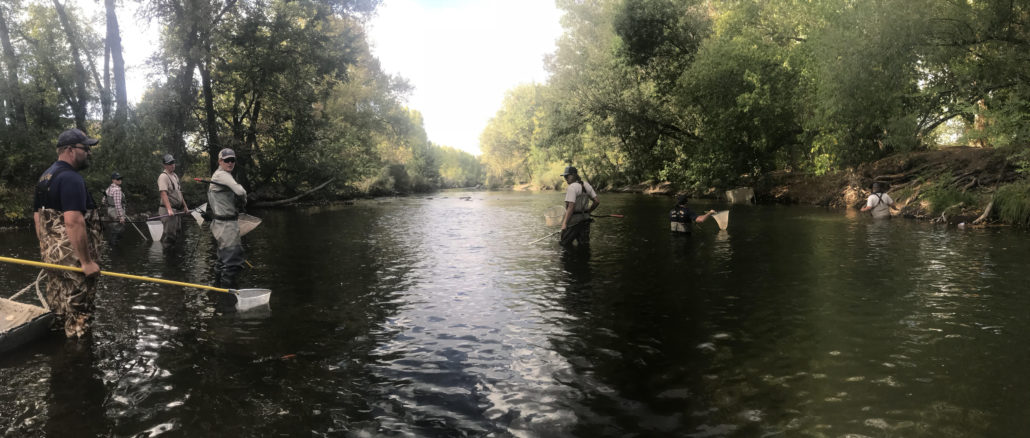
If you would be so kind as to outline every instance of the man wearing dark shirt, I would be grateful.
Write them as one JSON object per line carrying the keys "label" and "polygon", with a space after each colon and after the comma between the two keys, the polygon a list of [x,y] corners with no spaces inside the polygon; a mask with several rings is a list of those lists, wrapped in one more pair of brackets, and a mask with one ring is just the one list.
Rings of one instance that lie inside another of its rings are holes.
{"label": "man wearing dark shirt", "polygon": [[82,130],[72,129],[60,134],[57,143],[58,159],[42,174],[37,183],[33,206],[35,227],[40,246],[43,262],[83,268],[83,273],[67,271],[46,271],[47,303],[56,316],[59,324],[63,323],[66,336],[71,337],[81,337],[88,334],[94,308],[96,279],[100,271],[98,264],[98,246],[101,241],[100,217],[93,199],[87,191],[84,180],[78,172],[88,167],[91,149],[99,141],[88,137]]}

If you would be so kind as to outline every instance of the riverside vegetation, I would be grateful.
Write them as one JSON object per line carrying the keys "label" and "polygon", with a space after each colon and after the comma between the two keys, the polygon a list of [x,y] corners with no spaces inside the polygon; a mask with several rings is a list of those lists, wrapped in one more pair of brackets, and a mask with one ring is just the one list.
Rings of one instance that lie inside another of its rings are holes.
{"label": "riverside vegetation", "polygon": [[147,198],[160,153],[174,153],[187,177],[208,174],[214,150],[232,146],[241,157],[241,179],[265,203],[303,198],[326,201],[365,194],[411,193],[457,185],[558,187],[561,168],[572,162],[599,188],[614,189],[667,182],[666,190],[704,195],[743,185],[755,187],[760,199],[843,207],[858,204],[872,180],[889,182],[906,215],[948,222],[989,221],[1030,225],[1025,172],[1030,166],[1030,60],[1023,55],[1030,44],[1030,4],[1007,1],[894,0],[798,2],[790,0],[558,0],[564,32],[545,61],[549,80],[513,87],[481,135],[479,158],[432,142],[427,137],[418,112],[403,105],[407,82],[383,72],[369,49],[363,29],[380,2],[373,0],[143,0],[140,17],[162,25],[162,40],[150,67],[158,73],[139,103],[131,106],[126,101],[116,1],[106,0],[106,17],[88,18],[60,2],[17,0],[0,4],[3,82],[0,135],[0,206],[6,219],[26,218],[30,182],[52,159],[49,144],[59,131],[73,124],[103,136],[88,183],[100,191],[111,169],[122,172],[129,195]]}

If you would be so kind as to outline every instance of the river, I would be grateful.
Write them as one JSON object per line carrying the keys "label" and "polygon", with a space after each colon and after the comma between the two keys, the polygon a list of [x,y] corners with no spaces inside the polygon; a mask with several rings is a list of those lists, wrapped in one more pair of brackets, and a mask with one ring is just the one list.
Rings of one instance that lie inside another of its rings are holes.
{"label": "river", "polygon": [[[551,232],[541,214],[562,195],[503,192],[444,192],[425,197],[362,200],[352,205],[252,212],[265,222],[244,239],[251,268],[244,270],[243,286],[273,289],[269,307],[236,313],[219,293],[108,277],[101,279],[94,333],[90,342],[71,342],[58,335],[0,357],[0,434],[15,436],[607,436],[793,436],[860,437],[1021,436],[1028,428],[1030,302],[1025,275],[1030,253],[1026,232],[1007,228],[961,229],[906,220],[876,221],[857,213],[802,206],[733,206],[727,232],[708,221],[689,238],[668,232],[669,198],[603,193],[600,213],[623,213],[625,218],[600,218],[593,224],[591,249],[563,251],[553,239],[526,244]],[[212,281],[213,246],[207,229],[187,224],[185,241],[168,251],[143,240],[130,228],[102,256],[101,269],[206,284]],[[0,232],[1,255],[38,260],[38,245],[28,230]],[[6,297],[33,281],[35,269],[0,263],[0,289]],[[700,200],[695,209],[726,207]]]}

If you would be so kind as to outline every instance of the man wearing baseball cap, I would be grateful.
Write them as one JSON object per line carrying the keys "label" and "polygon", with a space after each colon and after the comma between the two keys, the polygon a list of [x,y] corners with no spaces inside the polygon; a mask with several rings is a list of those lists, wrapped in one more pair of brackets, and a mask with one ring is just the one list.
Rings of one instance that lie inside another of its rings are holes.
{"label": "man wearing baseball cap", "polygon": [[124,228],[125,218],[124,199],[122,190],[120,186],[122,183],[122,177],[118,171],[111,174],[111,184],[105,191],[104,201],[103,202],[106,206],[106,211],[108,218],[112,221],[109,225],[108,240],[111,245],[116,245]]}
{"label": "man wearing baseball cap", "polygon": [[180,180],[175,171],[175,158],[170,154],[165,154],[162,158],[164,170],[158,177],[157,182],[161,197],[158,215],[162,216],[163,232],[161,240],[166,247],[174,244],[178,237],[181,226],[181,218],[180,213],[188,211],[188,207],[181,192]]}
{"label": "man wearing baseball cap", "polygon": [[226,148],[220,151],[218,157],[218,167],[211,177],[212,184],[208,187],[208,202],[213,218],[211,226],[211,230],[218,243],[218,263],[216,267],[216,281],[221,287],[230,288],[237,288],[238,278],[245,260],[245,256],[239,231],[237,200],[245,206],[247,193],[243,186],[237,183],[231,173],[235,169],[236,159],[235,153],[232,149]]}
{"label": "man wearing baseball cap", "polygon": [[57,318],[55,322],[64,326],[65,336],[80,338],[88,334],[95,306],[96,282],[100,269],[97,263],[102,236],[101,223],[97,206],[87,190],[83,177],[77,172],[88,167],[92,147],[98,143],[97,139],[90,138],[80,129],[69,129],[59,135],[56,147],[58,158],[40,177],[36,186],[33,205],[35,230],[40,243],[41,254],[43,262],[83,268],[83,272],[60,271],[46,270],[46,302]]}
{"label": "man wearing baseball cap", "polygon": [[568,185],[565,200],[566,211],[561,225],[560,244],[564,246],[571,246],[574,241],[581,246],[589,245],[590,233],[590,224],[593,220],[590,215],[600,204],[596,193],[592,186],[581,178],[576,167],[568,166],[561,175]]}

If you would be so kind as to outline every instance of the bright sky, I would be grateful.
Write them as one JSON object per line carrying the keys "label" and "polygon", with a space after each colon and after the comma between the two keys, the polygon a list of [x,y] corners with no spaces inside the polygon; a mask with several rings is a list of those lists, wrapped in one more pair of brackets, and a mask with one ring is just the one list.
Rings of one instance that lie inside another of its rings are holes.
{"label": "bright sky", "polygon": [[[407,101],[408,107],[421,111],[429,141],[479,154],[479,135],[499,108],[507,91],[520,84],[547,81],[542,58],[554,51],[556,39],[561,35],[560,12],[551,0],[384,0],[370,24],[370,41],[384,71],[407,78],[414,88]],[[158,45],[157,27],[137,20],[135,2],[123,2],[119,11],[130,101],[138,102],[147,84],[145,62]],[[103,15],[102,3],[95,0],[68,0],[91,14]]]}
{"label": "bright sky", "polygon": [[429,140],[435,143],[458,148],[479,155],[479,136],[490,119],[500,108],[506,91],[522,83],[545,82],[547,78],[543,65],[543,56],[554,51],[556,39],[561,35],[560,12],[550,0],[385,0],[371,24],[370,37],[374,52],[385,71],[407,78],[415,88],[408,101],[408,107],[421,111]]}

